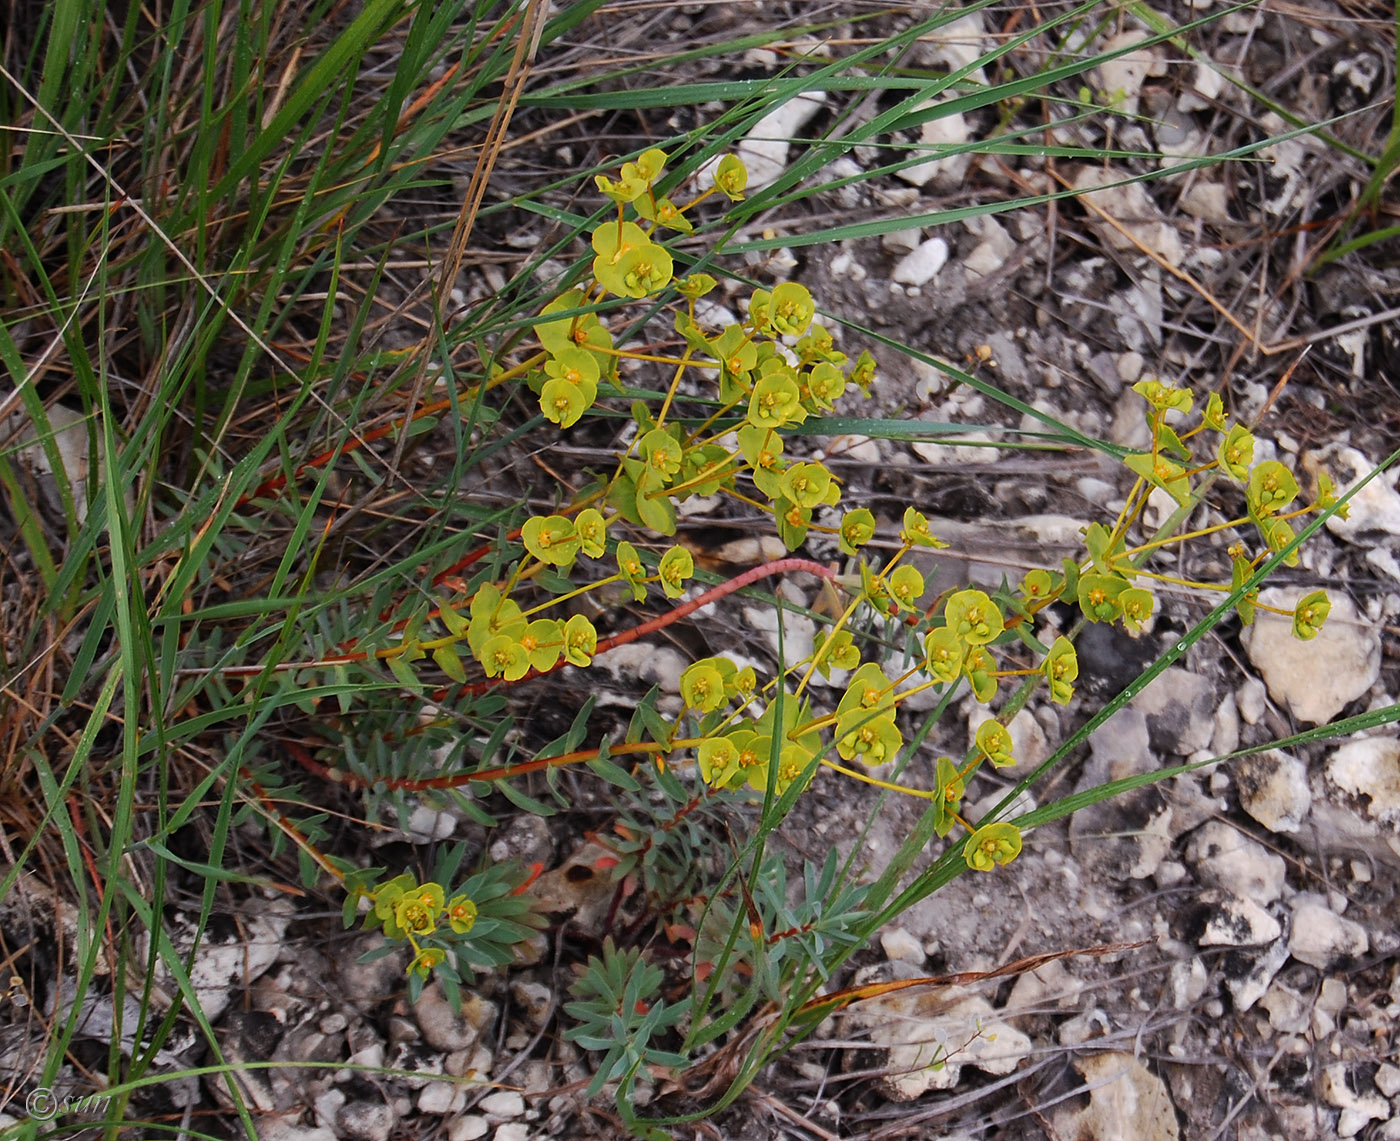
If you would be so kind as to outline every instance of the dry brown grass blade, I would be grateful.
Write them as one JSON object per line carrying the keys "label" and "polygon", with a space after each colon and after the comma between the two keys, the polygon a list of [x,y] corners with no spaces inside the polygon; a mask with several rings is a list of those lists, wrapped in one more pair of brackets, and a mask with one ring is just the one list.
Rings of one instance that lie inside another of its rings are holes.
{"label": "dry brown grass blade", "polygon": [[[1258,353],[1268,355],[1279,350],[1264,345],[1253,331],[1244,324],[1201,283],[1190,274],[1173,265],[1157,251],[1145,245],[1127,228],[1102,207],[1093,201],[1093,191],[1078,196],[1078,201],[1160,267],[1185,284],[1195,292],[1251,344]],[[1051,174],[1067,191],[1075,188],[1058,172],[1052,170]]]}
{"label": "dry brown grass blade", "polygon": [[980,972],[966,972],[862,985],[824,995],[803,1005],[798,1013],[821,1012],[824,1016],[855,1002],[876,998],[912,988],[960,986],[1035,971],[1051,962],[1068,958],[1086,956],[1098,957],[1128,951],[1147,945],[1152,939],[1137,942],[1108,944],[1038,954],[1021,958],[990,971]]}
{"label": "dry brown grass blade", "polygon": [[[530,74],[549,12],[549,5],[542,0],[530,0],[514,24],[519,36],[511,63],[504,80],[505,89],[496,107],[440,270],[434,296],[434,308],[439,317],[445,310],[462,264],[490,178],[503,147],[511,119]],[[429,335],[420,342],[413,387],[406,405],[406,415],[413,416],[423,395],[428,375],[427,367],[434,340]],[[400,437],[389,465],[389,478],[394,478],[400,468],[410,437],[406,433]]]}

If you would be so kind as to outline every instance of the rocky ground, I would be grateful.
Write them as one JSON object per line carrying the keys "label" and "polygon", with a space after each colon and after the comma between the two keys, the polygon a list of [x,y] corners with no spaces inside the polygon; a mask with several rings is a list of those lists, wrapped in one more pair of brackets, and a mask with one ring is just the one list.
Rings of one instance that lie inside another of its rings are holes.
{"label": "rocky ground", "polygon": [[[1035,804],[1156,768],[1259,746],[1261,750],[1121,797],[1029,834],[1024,855],[994,877],[965,876],[910,910],[860,957],[847,983],[993,970],[1021,957],[1130,942],[1119,954],[1071,956],[1008,978],[900,994],[854,1006],[765,1073],[745,1100],[676,1137],[805,1139],[931,1137],[1089,1139],[1400,1139],[1400,738],[1391,724],[1350,739],[1262,746],[1400,698],[1400,500],[1393,471],[1374,479],[1261,599],[1281,606],[1320,586],[1334,599],[1331,620],[1315,642],[1296,642],[1286,621],[1261,612],[1251,629],[1228,620],[1106,723],[1033,794]],[[872,345],[883,366],[876,402],[846,412],[976,428],[950,443],[814,437],[806,441],[847,483],[843,502],[892,519],[914,502],[952,547],[928,564],[933,592],[960,581],[988,586],[1076,551],[1081,526],[1115,513],[1134,477],[1093,453],[991,448],[1042,426],[1035,412],[1128,447],[1146,444],[1136,380],[1153,375],[1221,396],[1307,489],[1322,470],[1345,490],[1400,443],[1400,367],[1393,313],[1400,284],[1389,242],[1316,269],[1316,258],[1365,172],[1336,148],[1309,136],[1268,148],[1250,165],[1225,165],[1004,215],[780,254],[749,268],[758,280],[799,279],[838,320],[847,352]],[[474,825],[426,810],[392,840],[395,859],[455,836],[551,869],[559,913],[537,963],[485,979],[458,1013],[434,989],[408,1004],[402,954],[361,963],[377,937],[345,932],[319,901],[272,899],[215,927],[194,968],[228,1061],[318,1063],[238,1074],[263,1141],[386,1141],[399,1137],[505,1141],[618,1135],[606,1102],[583,1101],[589,1058],[558,1036],[567,944],[597,941],[613,887],[593,882],[584,832],[607,825],[595,802],[586,814],[518,818],[488,842]],[[1306,12],[1259,8],[1223,17],[1209,35],[1210,59],[1312,122],[1369,107],[1336,127],[1354,146],[1383,138],[1394,56],[1380,6],[1311,4]],[[1157,47],[1100,78],[1144,113],[1086,141],[1184,155],[1229,149],[1285,127],[1210,67]],[[873,216],[1108,182],[1101,166],[1072,160],[958,156],[822,195],[770,223],[797,232],[829,215]],[[1067,709],[1036,700],[1011,726],[1021,766],[1034,767],[1213,605],[1189,591],[1166,592],[1154,626],[1137,638],[1092,627],[1080,642],[1081,693]],[[800,803],[783,836],[795,857],[850,850],[870,810],[866,788],[822,777]],[[695,647],[658,641],[608,657],[609,701],[624,709],[653,684],[672,695]],[[696,627],[706,649],[774,661],[772,610],[739,604]],[[227,1094],[216,1080],[187,1077],[162,1089],[168,1113],[212,1134],[228,1128]],[[764,549],[737,518],[700,507],[686,525],[726,565],[758,562]],[[1030,409],[1020,413],[877,341],[885,335],[993,381]],[[987,49],[999,26],[989,13],[922,47],[926,67]],[[878,872],[919,811],[895,798],[856,857]],[[984,712],[968,702],[929,737],[927,756],[964,748]],[[1229,579],[1223,551],[1206,543],[1172,554],[1176,576]],[[724,15],[698,4],[647,19],[680,36]],[[938,122],[948,137],[985,138],[994,113]],[[543,241],[539,219],[516,219],[500,250]],[[811,103],[791,135],[821,131],[833,109]],[[815,583],[798,577],[781,587],[794,602],[815,603]],[[563,440],[554,458],[581,468],[590,448]],[[854,169],[888,160],[868,147],[840,160]],[[814,631],[798,617],[786,625],[787,650]],[[780,171],[796,147],[761,152]],[[466,291],[495,288],[484,272],[468,275]],[[1182,20],[1210,1],[1161,8]],[[986,784],[976,794],[990,807],[1006,785]],[[18,894],[32,905],[48,903],[37,884]],[[1192,524],[1224,518],[1216,504]]]}

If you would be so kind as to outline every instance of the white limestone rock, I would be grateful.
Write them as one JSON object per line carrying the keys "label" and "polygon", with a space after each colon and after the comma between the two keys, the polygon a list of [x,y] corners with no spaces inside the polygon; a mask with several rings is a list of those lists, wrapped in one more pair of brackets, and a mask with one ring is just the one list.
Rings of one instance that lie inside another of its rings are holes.
{"label": "white limestone rock", "polygon": [[515,1090],[500,1090],[483,1098],[479,1104],[480,1110],[487,1116],[488,1120],[504,1121],[524,1116],[526,1107],[522,1094]]}
{"label": "white limestone rock", "polygon": [[948,242],[940,236],[925,240],[898,261],[892,272],[892,280],[902,285],[915,286],[925,285],[935,277],[947,262],[949,254]]}
{"label": "white limestone rock", "polygon": [[397,1115],[389,1104],[364,1101],[352,1101],[341,1107],[336,1116],[336,1134],[344,1141],[387,1141],[397,1121]]}
{"label": "white limestone rock", "polygon": [[1207,679],[1179,667],[1171,667],[1161,674],[1131,702],[1131,707],[1142,712],[1146,718],[1150,744],[1160,753],[1188,756],[1209,746],[1214,731],[1215,689]]}
{"label": "white limestone rock", "polygon": [[626,688],[641,682],[644,686],[658,685],[664,694],[678,694],[680,689],[680,676],[689,663],[680,653],[668,646],[642,642],[635,642],[618,646],[597,655],[593,665],[605,668],[619,684]]}
{"label": "white limestone rock", "polygon": [[1075,189],[1084,192],[1083,199],[1095,222],[1095,228],[1112,248],[1125,251],[1145,249],[1157,254],[1168,266],[1179,267],[1187,253],[1180,233],[1174,225],[1164,218],[1141,183],[1122,184],[1123,174],[1120,170],[1087,165],[1078,170],[1074,183]]}
{"label": "white limestone rock", "polygon": [[921,966],[925,960],[925,951],[920,941],[908,931],[900,927],[890,927],[883,930],[879,937],[882,949],[887,959],[912,963]]}
{"label": "white limestone rock", "polygon": [[1101,1053],[1074,1059],[1075,1068],[1083,1075],[1091,1100],[1084,1109],[1062,1108],[1053,1117],[1056,1136],[1086,1141],[1119,1141],[1128,1137],[1138,1141],[1177,1141],[1180,1135],[1175,1112],[1166,1084],[1129,1053]]}
{"label": "white limestone rock", "polygon": [[1277,749],[1240,759],[1234,769],[1235,784],[1241,807],[1260,824],[1273,833],[1297,833],[1308,816],[1312,803],[1312,795],[1304,762]]}
{"label": "white limestone rock", "polygon": [[[791,140],[800,137],[802,130],[827,101],[827,95],[824,91],[803,92],[777,107],[758,121],[736,148],[737,156],[747,165],[748,177],[746,192],[751,194],[772,184],[782,175],[786,168]],[[717,157],[701,169],[699,180],[702,189],[712,185],[714,171],[720,161]]]}
{"label": "white limestone rock", "polygon": [[1271,1025],[1278,1033],[1301,1034],[1306,1033],[1311,1025],[1312,1009],[1313,1004],[1311,998],[1302,995],[1275,980],[1258,1004],[1266,1011]]}
{"label": "white limestone rock", "polygon": [[471,1114],[458,1118],[448,1126],[448,1141],[478,1141],[490,1131],[490,1123],[482,1116]]}
{"label": "white limestone rock", "polygon": [[1280,937],[1256,956],[1241,975],[1226,978],[1225,985],[1238,1012],[1245,1012],[1266,995],[1275,977],[1290,958],[1286,939]]}
{"label": "white limestone rock", "polygon": [[[1347,504],[1348,519],[1336,513],[1326,521],[1326,528],[1347,542],[1369,545],[1377,533],[1400,535],[1400,495],[1395,488],[1397,472],[1393,469],[1371,479]],[[1335,484],[1338,497],[1350,491],[1376,467],[1367,456],[1354,448],[1343,445],[1332,445],[1303,455],[1301,463],[1305,471],[1315,476],[1320,471],[1327,471]]]}
{"label": "white limestone rock", "polygon": [[1272,943],[1282,935],[1282,928],[1276,919],[1255,902],[1214,888],[1201,892],[1199,901],[1205,908],[1205,923],[1198,940],[1199,946],[1255,947]]}
{"label": "white limestone rock", "polygon": [[938,1009],[927,995],[910,992],[895,994],[886,999],[862,1004],[847,1016],[848,1024],[868,1033],[872,1044],[887,1048],[885,1094],[898,1101],[912,1100],[931,1089],[952,1089],[958,1084],[964,1065],[998,1075],[1010,1074],[1031,1052],[1031,1041],[1026,1035],[1007,1023],[984,996],[973,996]]}
{"label": "white limestone rock", "polygon": [[964,220],[964,225],[982,240],[967,256],[962,263],[964,271],[972,278],[980,278],[990,276],[1000,270],[1017,247],[1016,242],[996,219],[990,216]]}
{"label": "white limestone rock", "polygon": [[490,1030],[500,1013],[497,1005],[468,991],[463,992],[460,1012],[447,1000],[438,984],[434,983],[425,988],[414,1008],[414,1014],[425,1040],[436,1049],[448,1053],[470,1049],[477,1043],[483,1033]]}
{"label": "white limestone rock", "polygon": [[1326,780],[1332,788],[1354,801],[1360,814],[1391,831],[1400,829],[1400,739],[1392,737],[1372,737],[1348,742],[1333,752],[1325,767]]}
{"label": "white limestone rock", "polygon": [[915,187],[922,187],[931,182],[944,186],[955,186],[961,181],[968,169],[970,157],[968,152],[949,154],[949,150],[967,143],[971,137],[971,129],[965,117],[959,112],[951,112],[925,121],[921,126],[919,143],[914,149],[914,153],[928,153],[930,157],[897,171],[897,177]]}
{"label": "white limestone rock", "polygon": [[1265,906],[1281,897],[1285,880],[1285,863],[1282,858],[1237,829],[1219,820],[1210,820],[1192,834],[1186,850],[1186,861],[1195,868],[1199,881]]}
{"label": "white limestone rock", "polygon": [[1354,958],[1366,953],[1370,942],[1364,927],[1335,913],[1326,903],[1311,895],[1301,895],[1292,900],[1292,925],[1288,944],[1290,952],[1295,959],[1319,969],[1327,969],[1342,958]]}
{"label": "white limestone rock", "polygon": [[1139,106],[1139,97],[1145,80],[1149,77],[1160,77],[1167,74],[1166,64],[1159,48],[1150,46],[1137,48],[1133,47],[1151,38],[1146,30],[1132,29],[1115,34],[1104,41],[1101,51],[1106,54],[1128,48],[1134,49],[1101,64],[1095,70],[1098,85],[1114,108],[1129,116],[1137,115]]}
{"label": "white limestone rock", "polygon": [[460,1113],[465,1106],[466,1098],[466,1089],[449,1082],[435,1081],[428,1083],[419,1094],[417,1105],[418,1111],[425,1114],[444,1115],[452,1113]]}
{"label": "white limestone rock", "polygon": [[[1252,625],[1243,630],[1242,639],[1254,666],[1259,670],[1274,700],[1289,707],[1295,717],[1311,724],[1324,724],[1335,718],[1348,704],[1366,694],[1379,676],[1381,656],[1380,636],[1374,625],[1362,616],[1344,592],[1332,590],[1330,616],[1321,631],[1312,640],[1302,641],[1293,635],[1291,617],[1259,609]],[[1286,611],[1289,615],[1306,590],[1291,588],[1269,588],[1261,592],[1259,602]]]}
{"label": "white limestone rock", "polygon": [[1337,1134],[1343,1138],[1355,1136],[1371,1120],[1385,1121],[1391,1117],[1390,1106],[1386,1098],[1375,1092],[1360,1092],[1352,1087],[1355,1079],[1348,1075],[1348,1063],[1340,1062],[1325,1067],[1320,1084],[1323,1100],[1341,1110],[1337,1126]]}
{"label": "white limestone rock", "polygon": [[[235,990],[249,985],[264,974],[279,958],[289,919],[281,910],[270,910],[265,913],[245,916],[238,927],[221,928],[210,924],[203,932],[188,976],[205,1016],[214,1022],[228,1008]],[[181,911],[170,922],[171,940],[182,955],[194,945],[197,918]],[[158,987],[174,990],[162,960],[156,967],[155,980]]]}
{"label": "white limestone rock", "polygon": [[1236,701],[1241,718],[1249,725],[1257,724],[1263,717],[1267,707],[1267,689],[1262,680],[1251,676],[1243,682],[1236,691]]}

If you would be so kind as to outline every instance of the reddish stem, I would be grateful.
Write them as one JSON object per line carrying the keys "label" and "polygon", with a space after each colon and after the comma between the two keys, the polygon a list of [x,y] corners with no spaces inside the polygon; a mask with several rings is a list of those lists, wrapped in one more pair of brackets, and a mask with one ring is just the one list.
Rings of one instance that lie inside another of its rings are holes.
{"label": "reddish stem", "polygon": [[[308,751],[293,743],[287,743],[288,751],[301,766],[322,779],[356,789],[377,786],[387,790],[414,791],[460,787],[470,783],[494,781],[597,758],[599,749],[587,749],[485,770],[424,779],[394,778],[371,780],[340,769],[333,769],[313,759]],[[762,578],[791,571],[804,571],[828,580],[837,578],[836,572],[811,560],[793,557],[777,560],[752,568],[662,615],[599,642],[595,656],[661,629],[705,606],[739,590]],[[531,671],[516,682],[508,683],[496,679],[459,688],[458,693],[480,694],[501,684],[517,684],[545,674]],[[657,744],[642,743],[612,746],[612,754],[665,752],[665,747]],[[441,700],[445,692],[434,697]]]}
{"label": "reddish stem", "polygon": [[[420,407],[412,415],[357,436],[334,448],[313,457],[295,469],[292,475],[297,478],[309,470],[323,466],[366,445],[384,437],[419,419],[436,414],[451,406],[451,400],[442,400]],[[245,493],[236,501],[234,510],[238,510],[256,498],[266,497],[278,494],[286,485],[289,479],[285,474],[279,474],[266,480],[250,492]]]}
{"label": "reddish stem", "polygon": [[[792,571],[804,571],[828,580],[837,578],[836,571],[806,558],[790,557],[759,565],[704,592],[700,595],[667,612],[639,625],[599,641],[594,652],[594,657],[643,637],[666,627],[711,603],[719,600],[763,578]],[[504,679],[492,679],[463,686],[456,692],[463,694],[480,695],[502,685],[515,685],[554,672],[567,663],[562,659],[547,671],[531,670],[515,681],[507,683]]]}

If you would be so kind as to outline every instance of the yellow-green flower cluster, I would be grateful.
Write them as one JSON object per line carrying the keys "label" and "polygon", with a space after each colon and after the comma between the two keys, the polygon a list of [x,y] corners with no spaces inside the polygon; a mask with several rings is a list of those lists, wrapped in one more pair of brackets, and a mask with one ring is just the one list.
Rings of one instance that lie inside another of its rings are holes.
{"label": "yellow-green flower cluster", "polygon": [[407,971],[424,978],[446,958],[442,947],[421,945],[426,939],[445,936],[444,927],[455,936],[465,936],[473,929],[477,915],[477,904],[463,893],[446,900],[443,887],[436,882],[420,883],[412,874],[404,873],[368,893],[372,906],[368,922],[380,924],[387,938],[409,942],[415,953]]}

